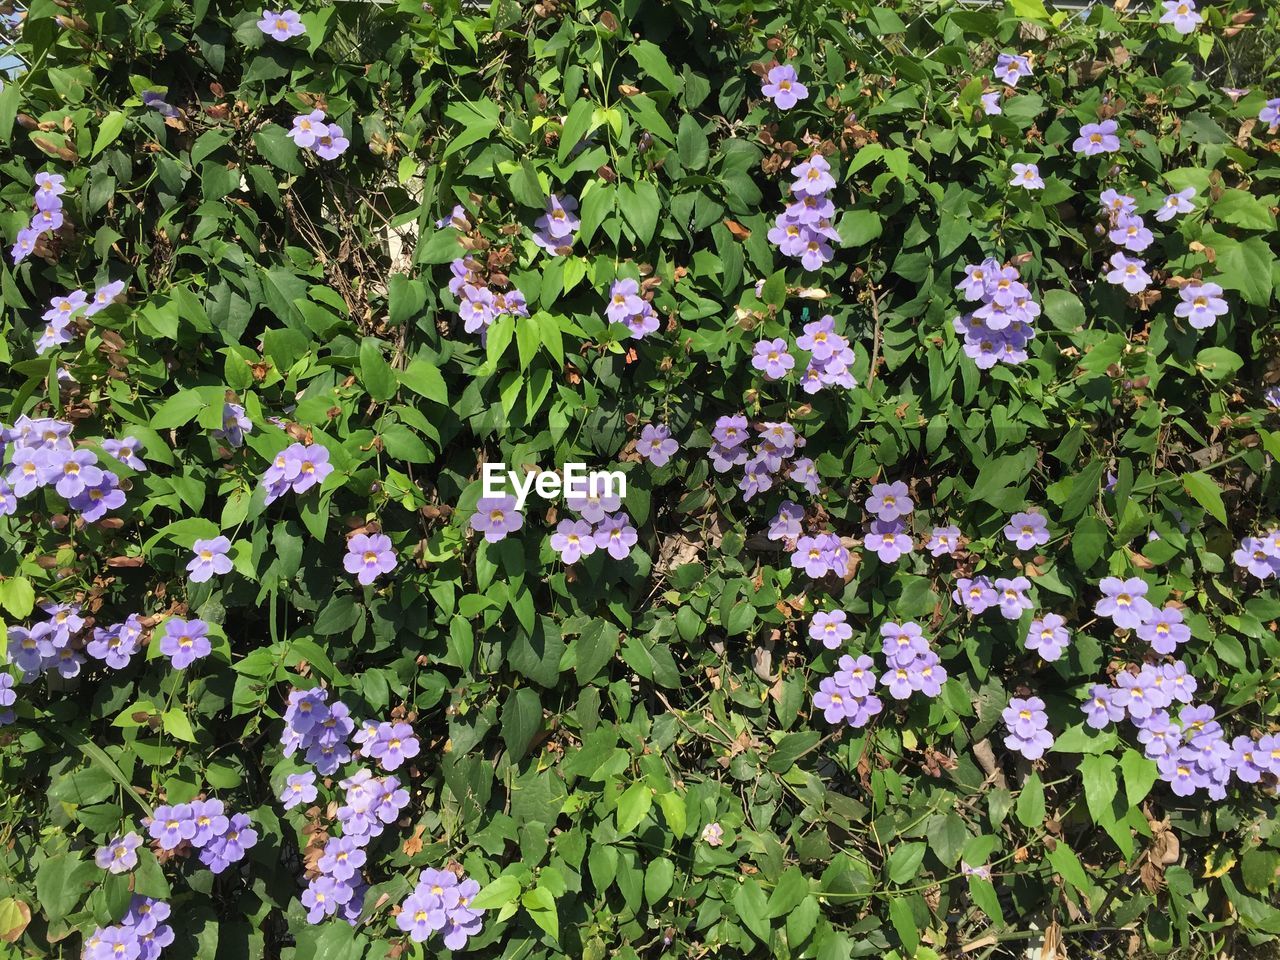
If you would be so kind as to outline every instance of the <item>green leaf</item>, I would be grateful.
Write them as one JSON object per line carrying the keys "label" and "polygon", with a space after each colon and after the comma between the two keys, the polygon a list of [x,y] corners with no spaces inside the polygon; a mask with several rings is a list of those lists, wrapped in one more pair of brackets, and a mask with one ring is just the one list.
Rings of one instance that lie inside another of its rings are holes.
{"label": "green leaf", "polygon": [[525,158],[521,162],[519,167],[510,179],[511,192],[516,201],[527,207],[541,210],[546,204],[546,194],[540,182],[535,168],[529,159]]}
{"label": "green leaf", "polygon": [[447,407],[449,400],[447,387],[438,367],[427,359],[416,359],[398,374],[400,384],[425,398]]}
{"label": "green leaf", "polygon": [[1121,758],[1120,765],[1127,800],[1129,807],[1137,807],[1148,794],[1158,777],[1158,770],[1155,762],[1143,756],[1131,748],[1127,748]]}
{"label": "green leaf", "polygon": [[112,111],[103,120],[99,127],[90,156],[90,160],[97,156],[118,138],[126,123],[126,114],[121,111]]}
{"label": "green leaf", "polygon": [[1043,0],[1010,0],[1010,5],[1015,16],[1020,19],[1027,19],[1048,22],[1050,18]]}
{"label": "green leaf", "polygon": [[1029,828],[1039,828],[1044,824],[1046,812],[1045,797],[1043,785],[1038,775],[1033,773],[1027,779],[1019,795],[1015,809],[1018,820],[1025,826]]}
{"label": "green leaf", "polygon": [[798,867],[792,866],[782,873],[768,901],[768,917],[772,919],[787,915],[809,895],[810,883]]}
{"label": "green leaf", "polygon": [[367,337],[362,340],[359,353],[361,381],[370,396],[377,401],[386,401],[396,393],[397,379],[394,372],[383,356],[380,342],[376,338]]}
{"label": "green leaf", "polygon": [[518,758],[524,755],[535,735],[542,727],[542,706],[537,692],[529,687],[523,687],[510,694],[503,705],[501,713],[501,726],[503,740],[513,757]]}
{"label": "green leaf", "polygon": [[606,621],[597,619],[592,621],[574,641],[572,645],[575,658],[575,675],[580,685],[585,685],[595,678],[606,664],[611,661],[617,652],[620,636],[619,629]]}
{"label": "green leaf", "polygon": [[677,152],[682,165],[690,171],[702,170],[708,162],[710,150],[707,137],[701,126],[692,114],[686,113],[681,117],[677,134]]}
{"label": "green leaf", "polygon": [[471,904],[473,908],[483,910],[491,910],[502,907],[515,902],[520,895],[522,887],[518,879],[510,875],[503,875],[498,877],[485,887],[476,895]]}
{"label": "green leaf", "polygon": [[68,852],[44,859],[36,873],[36,894],[49,920],[58,920],[72,913],[100,872],[93,862],[81,860]]}
{"label": "green leaf", "polygon": [[1080,766],[1087,808],[1093,821],[1099,825],[1115,820],[1112,811],[1112,801],[1116,797],[1118,788],[1114,758],[1109,755],[1085,755]]}
{"label": "green leaf", "polygon": [[193,421],[209,404],[200,391],[194,390],[184,390],[172,396],[162,404],[152,417],[150,423],[151,427],[157,431],[179,427]]}
{"label": "green leaf", "polygon": [[1243,367],[1244,361],[1236,352],[1227,349],[1215,347],[1209,347],[1199,351],[1195,359],[1196,364],[1207,378],[1215,382],[1226,380]]}
{"label": "green leaf", "polygon": [[276,124],[269,124],[253,135],[253,141],[260,155],[271,164],[289,174],[298,175],[304,171],[298,155],[299,149],[288,136],[286,130]]}
{"label": "green leaf", "polygon": [[35,592],[33,585],[26,577],[16,576],[0,581],[0,605],[15,618],[21,620],[27,618],[34,608]]}
{"label": "green leaf", "polygon": [[896,884],[903,885],[915,878],[927,850],[927,844],[923,842],[907,842],[899,845],[890,855],[886,863],[887,874],[890,881]]}
{"label": "green leaf", "polygon": [[192,743],[196,742],[196,737],[189,719],[184,711],[180,709],[171,709],[162,714],[163,729],[177,739]]}
{"label": "green leaf", "polygon": [[768,907],[765,895],[758,882],[753,877],[746,877],[739,886],[734,896],[733,903],[738,919],[759,941],[767,945],[771,939],[771,927],[768,917]]}
{"label": "green leaf", "polygon": [[557,157],[560,164],[564,165],[572,149],[591,131],[593,115],[596,106],[588,97],[579,97],[572,106],[563,126],[559,143]]}
{"label": "green leaf", "polygon": [[672,69],[666,56],[658,46],[648,40],[641,40],[629,47],[627,52],[641,69],[642,75],[651,78],[671,93],[679,93],[682,84]]}
{"label": "green leaf", "polygon": [[1182,483],[1185,490],[1216,519],[1224,525],[1228,525],[1227,515],[1220,488],[1214,479],[1206,473],[1200,472],[1183,475]]}
{"label": "green leaf", "polygon": [[652,806],[653,792],[645,782],[639,780],[627,788],[619,798],[616,816],[619,833],[624,836],[630,834],[647,815]]}
{"label": "green leaf", "polygon": [[622,214],[635,233],[639,244],[646,247],[652,239],[658,220],[660,209],[660,203],[656,187],[650,181],[639,181],[632,187],[620,186],[617,190],[617,195]]}
{"label": "green leaf", "polygon": [[644,889],[646,902],[657,907],[672,887],[675,871],[674,863],[666,857],[658,857],[649,863],[645,873]]}

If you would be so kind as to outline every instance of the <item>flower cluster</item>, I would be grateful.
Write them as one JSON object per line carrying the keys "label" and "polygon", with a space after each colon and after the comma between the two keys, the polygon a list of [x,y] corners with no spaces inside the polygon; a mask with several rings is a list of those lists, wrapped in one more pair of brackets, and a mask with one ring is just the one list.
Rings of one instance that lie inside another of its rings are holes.
{"label": "flower cluster", "polygon": [[873,485],[871,492],[864,504],[866,511],[876,517],[870,523],[864,542],[867,549],[875,552],[882,563],[893,563],[913,550],[913,543],[907,532],[907,522],[915,508],[905,481],[896,481],[892,483],[881,483]]}
{"label": "flower cluster", "polygon": [[487,330],[500,316],[509,315],[516,319],[529,317],[525,296],[518,289],[500,290],[491,289],[484,277],[482,265],[471,257],[455,259],[451,264],[451,277],[448,290],[459,300],[459,316],[467,333],[478,333],[481,344],[487,343]]}
{"label": "flower cluster", "polygon": [[876,676],[872,659],[865,655],[854,657],[845,655],[838,660],[838,669],[833,675],[822,680],[814,697],[814,707],[823,711],[824,720],[831,724],[845,723],[853,727],[864,727],[873,717],[882,711],[883,704],[875,694]]}
{"label": "flower cluster", "polygon": [[[749,449],[747,444],[750,437],[747,418],[743,415],[719,416],[711,432],[712,442],[708,454],[715,472],[725,473],[740,465],[744,472],[737,485],[743,492],[745,502],[773,487],[775,478],[781,473],[813,494],[818,492],[818,477],[812,459],[795,455],[807,441],[797,434],[793,426],[784,422],[767,422],[756,425],[758,437],[753,447]],[[791,533],[770,535],[772,539],[793,540],[802,533],[798,522],[804,515],[794,504],[783,503],[783,512],[796,510],[795,523],[786,522],[784,526]]]}
{"label": "flower cluster", "polygon": [[350,145],[342,127],[336,123],[326,122],[324,110],[315,109],[309,113],[295,116],[292,127],[286,135],[301,149],[311,150],[324,160],[329,161],[334,160],[347,150]]}
{"label": "flower cluster", "polygon": [[329,451],[321,445],[315,444],[306,445],[295,442],[277,454],[263,476],[263,483],[266,493],[266,504],[272,503],[290,489],[296,494],[301,494],[324,481],[333,471],[333,467],[329,462]]}
{"label": "flower cluster", "polygon": [[117,280],[98,287],[91,299],[83,290],[75,290],[66,295],[53,297],[48,308],[42,316],[43,330],[35,345],[37,353],[42,355],[51,349],[71,341],[75,330],[72,322],[82,311],[85,318],[94,316],[115,302],[125,289],[125,282]]}
{"label": "flower cluster", "polygon": [[42,172],[35,175],[34,201],[36,210],[28,226],[18,232],[11,254],[15,266],[34,252],[39,239],[44,233],[58,230],[64,223],[64,210],[62,196],[66,191],[65,179],[62,175]]}
{"label": "flower cluster", "polygon": [[395,775],[376,777],[368,770],[362,768],[352,776],[339,782],[345,793],[345,803],[338,808],[337,815],[344,836],[352,838],[362,847],[381,834],[387,825],[395,822],[409,802],[409,795]]}
{"label": "flower cluster", "polygon": [[998,578],[992,583],[985,575],[971,578],[958,578],[952,594],[953,601],[963,606],[972,615],[979,615],[993,607],[997,608],[1003,617],[1010,620],[1019,620],[1024,611],[1032,609],[1033,603],[1026,593],[1031,583],[1026,577]]}
{"label": "flower cluster", "polygon": [[0,428],[0,434],[6,442],[9,470],[0,486],[0,514],[12,514],[16,508],[15,498],[22,498],[39,488],[51,486],[87,522],[99,521],[108,511],[124,505],[125,497],[116,474],[99,466],[97,455],[92,450],[75,447],[70,438],[72,424],[54,419],[31,419],[21,416],[12,428]]}
{"label": "flower cluster", "polygon": [[75,604],[48,604],[40,606],[49,619],[35,623],[30,629],[15,624],[8,628],[6,654],[10,662],[22,672],[22,682],[29,683],[46,671],[56,671],[61,677],[70,678],[78,675],[85,659],[76,647],[75,639],[86,624],[80,613],[80,606]]}
{"label": "flower cluster", "polygon": [[1259,536],[1242,538],[1238,548],[1233,552],[1232,557],[1237,566],[1248,571],[1252,575],[1264,580],[1272,576],[1280,576],[1280,528],[1272,528]]}
{"label": "flower cluster", "polygon": [[837,186],[829,163],[821,154],[815,153],[807,160],[793,169],[794,181],[790,188],[793,199],[776,219],[774,227],[768,231],[767,239],[784,255],[798,260],[805,270],[814,271],[833,258],[832,242],[839,243],[841,238],[831,224],[836,209],[828,194]]}
{"label": "flower cluster", "polygon": [[630,338],[641,339],[657,331],[660,325],[658,317],[650,301],[642,297],[639,283],[633,278],[619,278],[614,281],[609,292],[609,302],[606,308],[606,316],[611,323],[623,324],[628,327]]}
{"label": "flower cluster", "polygon": [[399,768],[406,761],[418,755],[420,751],[420,744],[410,724],[403,722],[392,722],[382,721],[373,726],[371,722],[367,722],[356,735],[355,740],[361,747],[360,754],[365,757],[377,760],[384,770],[393,771]]}
{"label": "flower cluster", "polygon": [[350,925],[356,923],[363,908],[364,896],[367,889],[361,870],[366,861],[366,853],[361,843],[350,836],[328,838],[316,866],[318,874],[309,880],[307,888],[300,897],[301,903],[307,910],[307,921],[312,924],[319,923],[328,917],[339,913]]}
{"label": "flower cluster", "polygon": [[930,698],[938,696],[947,678],[947,673],[938,656],[930,647],[919,625],[912,621],[901,624],[889,623],[881,626],[882,648],[889,669],[882,675],[881,682],[896,700],[905,700],[914,692],[921,692]]}
{"label": "flower cluster", "polygon": [[200,851],[200,861],[216,875],[244,858],[248,849],[255,845],[258,838],[247,814],[226,815],[222,801],[215,799],[197,800],[191,802],[156,807],[148,825],[149,834],[162,851],[171,852],[179,850],[185,843]]}
{"label": "flower cluster", "polygon": [[126,913],[119,923],[106,927],[97,927],[85,940],[81,960],[156,960],[164,949],[175,940],[174,930],[164,922],[171,915],[168,902],[134,894]]}
{"label": "flower cluster", "polygon": [[790,553],[790,563],[793,568],[802,569],[811,579],[818,579],[830,573],[834,573],[839,576],[844,576],[848,570],[850,556],[839,536],[833,533],[820,533],[813,536],[800,536],[795,542],[794,548]]}
{"label": "flower cluster", "polygon": [[460,879],[454,872],[447,870],[426,869],[421,872],[418,883],[413,891],[404,901],[396,918],[397,926],[416,942],[425,942],[434,932],[442,932],[444,945],[448,950],[461,950],[469,939],[480,932],[482,910],[470,906],[480,889],[479,884],[471,879]]}
{"label": "flower cluster", "polygon": [[308,690],[294,690],[289,693],[284,719],[285,726],[281,739],[284,756],[291,756],[299,750],[304,751],[305,761],[314,766],[323,775],[331,775],[351,759],[352,754],[348,741],[356,726],[346,705],[340,701],[328,702],[328,691],[319,686]]}
{"label": "flower cluster", "polygon": [[967,301],[980,303],[978,308],[953,320],[954,330],[964,338],[964,351],[980,369],[989,369],[998,362],[1017,364],[1028,359],[1027,346],[1036,334],[1033,325],[1041,310],[1020,278],[1018,269],[1011,265],[1003,266],[992,257],[979,264],[965,266],[965,277],[956,287]]}
{"label": "flower cluster", "polygon": [[1029,760],[1039,759],[1055,740],[1047,729],[1048,719],[1044,701],[1037,696],[1026,698],[1012,697],[1008,705],[1001,713],[1008,732],[1004,741],[1006,746]]}
{"label": "flower cluster", "polygon": [[552,195],[548,198],[544,214],[535,221],[534,243],[553,254],[566,254],[570,252],[581,221],[577,215],[578,201],[573,196]]}
{"label": "flower cluster", "polygon": [[810,353],[810,359],[802,375],[801,384],[806,394],[814,394],[826,387],[840,387],[851,389],[858,385],[850,370],[855,358],[847,338],[835,332],[834,319],[831,315],[825,315],[816,321],[805,324],[804,334],[797,339],[797,347]]}
{"label": "flower cluster", "polygon": [[[570,564],[599,550],[604,550],[615,560],[626,559],[639,538],[627,512],[609,513],[593,509],[592,514],[595,520],[585,516],[583,520],[562,519],[550,539],[550,544],[565,564]],[[608,499],[616,501],[616,496]]]}
{"label": "flower cluster", "polygon": [[128,665],[134,654],[138,652],[144,631],[140,617],[136,614],[131,614],[124,621],[105,627],[94,627],[93,637],[85,646],[86,652],[95,659],[102,662],[111,669],[122,669]]}

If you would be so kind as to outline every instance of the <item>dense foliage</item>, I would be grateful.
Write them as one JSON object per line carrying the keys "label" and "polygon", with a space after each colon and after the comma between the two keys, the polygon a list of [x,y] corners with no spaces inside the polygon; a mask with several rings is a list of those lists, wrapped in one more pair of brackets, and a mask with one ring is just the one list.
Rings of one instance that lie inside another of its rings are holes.
{"label": "dense foliage", "polygon": [[[1241,1],[1053,12],[1034,0],[993,7],[756,0],[441,2],[305,4],[299,17],[230,0],[33,0],[15,34],[22,65],[0,90],[4,469],[0,497],[0,609],[8,634],[0,708],[0,948],[18,956],[381,958],[444,952],[510,957],[974,957],[1142,952],[1247,957],[1278,940],[1279,578],[1280,332],[1275,320],[1280,83],[1275,27]],[[569,462],[626,472],[621,502],[482,499],[482,464],[557,471]]]}

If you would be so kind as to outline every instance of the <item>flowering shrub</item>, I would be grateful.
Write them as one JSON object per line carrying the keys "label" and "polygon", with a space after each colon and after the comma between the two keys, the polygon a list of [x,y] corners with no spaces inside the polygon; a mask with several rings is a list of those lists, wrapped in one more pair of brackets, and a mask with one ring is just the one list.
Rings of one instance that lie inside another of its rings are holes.
{"label": "flowering shrub", "polygon": [[[1052,11],[1036,0],[993,6],[746,3],[335,3],[276,10],[229,0],[33,0],[16,30],[22,67],[0,89],[3,329],[1,386],[0,940],[14,956],[155,957],[890,957],[1164,954],[1249,957],[1280,940],[1275,794],[1280,770],[1280,495],[1280,328],[1273,322],[1280,101],[1276,30],[1242,0]],[[554,501],[485,493],[483,464],[525,473],[578,463],[623,474],[626,492],[586,489]]]}

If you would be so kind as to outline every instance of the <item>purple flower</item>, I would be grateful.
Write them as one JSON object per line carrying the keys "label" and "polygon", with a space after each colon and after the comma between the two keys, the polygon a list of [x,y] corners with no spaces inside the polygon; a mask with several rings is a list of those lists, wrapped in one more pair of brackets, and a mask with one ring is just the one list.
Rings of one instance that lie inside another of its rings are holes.
{"label": "purple flower", "polygon": [[381,722],[378,727],[376,735],[362,747],[361,755],[378,760],[381,766],[389,772],[397,769],[407,760],[417,756],[420,751],[419,741],[410,725],[402,722],[395,723]]}
{"label": "purple flower", "polygon": [[944,555],[952,555],[957,548],[960,535],[958,527],[951,525],[934,527],[925,547],[935,558]]}
{"label": "purple flower", "polygon": [[1046,519],[1042,514],[1031,512],[1019,512],[1011,516],[1009,524],[1004,527],[1004,534],[1007,540],[1013,543],[1021,550],[1030,550],[1049,542],[1050,536]]}
{"label": "purple flower", "polygon": [[1107,577],[1100,580],[1099,587],[1104,595],[1093,608],[1096,615],[1110,617],[1117,627],[1124,629],[1135,629],[1155,612],[1153,606],[1145,597],[1149,586],[1139,578],[1132,578],[1125,580],[1115,577]]}
{"label": "purple flower", "polygon": [[981,95],[981,102],[984,114],[988,116],[999,115],[1003,113],[1000,103],[1001,97],[1001,90],[993,90]]}
{"label": "purple flower", "polygon": [[10,673],[0,673],[0,726],[12,724],[15,720],[15,714],[11,708],[16,704],[18,694],[13,690],[14,679]]}
{"label": "purple flower", "polygon": [[1098,123],[1086,124],[1082,126],[1078,137],[1073,143],[1073,150],[1086,156],[1093,156],[1104,153],[1115,152],[1120,149],[1120,141],[1117,135],[1118,123],[1111,118]]}
{"label": "purple flower", "polygon": [[34,251],[39,235],[37,231],[28,227],[19,231],[14,244],[11,249],[12,260],[15,265],[21,262]]}
{"label": "purple flower", "polygon": [[95,486],[102,481],[104,473],[97,465],[97,456],[89,449],[80,449],[71,452],[59,451],[56,459],[50,465],[50,474],[56,476],[55,488],[60,495],[69,500],[84,492],[87,487]]}
{"label": "purple flower", "polygon": [[1257,742],[1250,737],[1241,735],[1234,738],[1231,744],[1232,752],[1230,764],[1239,780],[1248,783],[1258,783],[1264,773],[1269,772],[1270,763],[1259,755]]}
{"label": "purple flower", "polygon": [[352,894],[351,887],[328,876],[321,876],[311,880],[300,898],[302,905],[307,908],[307,921],[312,924],[320,923],[327,917],[336,913],[341,904],[349,900]]}
{"label": "purple flower", "polygon": [[1191,637],[1190,627],[1183,623],[1183,614],[1179,608],[1168,606],[1160,610],[1154,610],[1137,628],[1137,634],[1143,640],[1149,643],[1154,651],[1163,655],[1173,654],[1179,644],[1187,643]]}
{"label": "purple flower", "polygon": [[233,569],[233,564],[227,554],[231,546],[230,540],[225,535],[209,539],[197,539],[193,546],[193,556],[186,568],[192,583],[203,583],[215,576],[225,575]]}
{"label": "purple flower", "polygon": [[1109,231],[1109,237],[1111,241],[1133,252],[1142,252],[1154,242],[1154,237],[1151,231],[1146,227],[1142,218],[1135,214],[1117,216],[1114,227]]}
{"label": "purple flower", "polygon": [[755,345],[752,366],[756,369],[762,371],[768,380],[777,380],[783,378],[795,365],[795,359],[787,351],[787,343],[783,338],[771,340],[761,340]]}
{"label": "purple flower", "polygon": [[62,208],[37,210],[30,221],[29,228],[39,234],[56,231],[62,227],[65,221],[65,217]]}
{"label": "purple flower", "polygon": [[121,921],[121,925],[130,928],[141,938],[159,929],[160,925],[169,918],[171,911],[169,904],[163,901],[135,894],[131,899],[129,908]]}
{"label": "purple flower", "polygon": [[1105,278],[1111,284],[1123,286],[1126,291],[1131,294],[1139,294],[1151,285],[1151,278],[1145,270],[1145,262],[1141,259],[1128,257],[1122,252],[1117,251],[1110,258],[1112,269],[1106,273]]}
{"label": "purple flower", "polygon": [[143,106],[155,111],[167,118],[175,118],[181,116],[181,111],[175,106],[164,100],[168,90],[150,90],[142,93],[140,98]]}
{"label": "purple flower", "polygon": [[237,448],[243,445],[245,435],[253,431],[254,425],[246,416],[244,407],[236,403],[226,402],[224,406],[221,429],[212,431],[212,435],[227,442],[230,447]]}
{"label": "purple flower", "polygon": [[798,81],[797,72],[790,64],[773,66],[768,72],[767,82],[762,85],[762,94],[773,102],[778,109],[785,111],[795,106],[797,102],[808,98],[808,88]]}
{"label": "purple flower", "polygon": [[349,538],[347,546],[348,551],[344,558],[344,568],[348,573],[357,574],[357,581],[363,585],[371,585],[380,574],[393,572],[397,565],[397,560],[389,537],[382,534],[358,534]]}
{"label": "purple flower", "polygon": [[637,451],[641,457],[647,460],[655,467],[661,467],[668,463],[670,459],[679,449],[679,443],[671,437],[669,428],[664,424],[650,424],[643,428],[637,444]]}
{"label": "purple flower", "polygon": [[102,448],[107,454],[136,471],[146,473],[147,465],[139,456],[142,450],[142,441],[135,437],[126,437],[119,440],[109,439],[102,440]]}
{"label": "purple flower", "polygon": [[190,840],[195,836],[196,828],[190,804],[178,804],[173,806],[165,805],[155,808],[148,829],[150,836],[159,843],[161,849],[167,851],[175,849],[185,840]]}
{"label": "purple flower", "polygon": [[261,32],[275,40],[283,42],[306,32],[298,13],[292,10],[286,10],[275,12],[264,9],[261,20],[257,24]]}
{"label": "purple flower", "polygon": [[327,161],[332,161],[346,151],[350,145],[350,141],[346,138],[342,127],[335,123],[328,123],[324,132],[317,135],[314,145],[314,150],[319,157]]}
{"label": "purple flower", "polygon": [[1179,35],[1188,35],[1194,32],[1203,21],[1202,15],[1197,12],[1195,3],[1191,0],[1163,0],[1164,13],[1158,21],[1163,24],[1170,24]]}
{"label": "purple flower", "polygon": [[34,194],[35,203],[38,209],[57,209],[62,207],[61,197],[66,191],[64,175],[41,172],[35,175],[34,180],[36,187]]}
{"label": "purple flower", "polygon": [[141,947],[133,930],[122,926],[113,926],[97,930],[91,939],[96,945],[90,950],[87,942],[84,957],[88,960],[138,960],[141,956]]}
{"label": "purple flower", "polygon": [[991,606],[999,604],[999,597],[986,577],[979,576],[975,578],[959,578],[956,582],[956,587],[953,591],[952,596],[955,602],[963,605],[971,615],[979,615]]}
{"label": "purple flower", "polygon": [[575,563],[582,557],[594,553],[597,547],[591,524],[586,521],[560,520],[550,539],[550,544],[566,565]]}
{"label": "purple flower", "polygon": [[893,521],[910,515],[915,508],[905,481],[896,481],[889,484],[882,483],[873,485],[871,492],[864,505],[865,509],[882,521]]}
{"label": "purple flower", "polygon": [[1244,537],[1240,542],[1240,546],[1231,554],[1236,564],[1258,578],[1264,579],[1280,573],[1280,561],[1268,549],[1266,541],[1253,537]]}
{"label": "purple flower", "polygon": [[831,569],[829,556],[824,549],[824,541],[817,537],[801,536],[797,541],[795,549],[791,555],[791,565],[796,568],[803,569],[808,576],[815,579],[825,576]]}
{"label": "purple flower", "polygon": [[1113,704],[1125,708],[1131,719],[1136,721],[1149,717],[1155,709],[1161,708],[1160,699],[1150,695],[1155,677],[1151,672],[1134,673],[1126,670],[1119,673],[1116,679],[1116,689],[1113,694]]}
{"label": "purple flower", "polygon": [[1011,698],[1008,705],[1002,712],[1002,718],[1009,732],[1004,741],[1007,747],[1030,760],[1039,759],[1055,740],[1047,729],[1048,719],[1042,698],[1033,696],[1028,698]]}
{"label": "purple flower", "polygon": [[508,495],[498,497],[480,498],[477,502],[475,511],[470,518],[469,524],[472,529],[484,534],[486,541],[493,543],[504,539],[508,534],[520,529],[523,523],[523,515],[515,509],[516,497]]}
{"label": "purple flower", "polygon": [[1180,191],[1168,194],[1165,198],[1160,208],[1155,212],[1154,217],[1158,222],[1166,222],[1181,214],[1191,212],[1196,208],[1189,200],[1196,195],[1195,187],[1187,187]]}
{"label": "purple flower", "polygon": [[618,513],[604,518],[594,532],[593,537],[596,547],[607,551],[614,560],[621,560],[627,558],[638,539],[637,531],[631,524],[629,516],[625,513]]}
{"label": "purple flower", "polygon": [[1004,53],[1000,53],[993,71],[995,78],[1010,87],[1015,87],[1020,78],[1031,76],[1032,71],[1028,57]]}
{"label": "purple flower", "polygon": [[316,109],[307,114],[294,117],[292,129],[286,134],[299,148],[308,149],[313,148],[319,138],[327,133],[328,128],[324,121],[324,111]]}
{"label": "purple flower", "polygon": [[769,540],[780,541],[793,540],[799,538],[802,532],[801,523],[804,517],[804,509],[789,501],[783,501],[779,508],[778,512],[770,523],[768,534]]}
{"label": "purple flower", "polygon": [[1045,661],[1052,662],[1059,659],[1070,641],[1070,633],[1064,625],[1065,621],[1063,617],[1052,612],[1031,622],[1025,642],[1026,649],[1037,651]]}
{"label": "purple flower", "polygon": [[1030,581],[1025,577],[1019,576],[1011,579],[1001,578],[996,579],[994,585],[998,600],[1000,612],[1006,619],[1015,620],[1020,618],[1023,612],[1032,608],[1032,602],[1024,593],[1030,586]]}
{"label": "purple flower", "polygon": [[1122,215],[1132,214],[1136,212],[1137,203],[1134,197],[1120,193],[1113,189],[1106,189],[1100,195],[1100,202],[1102,207],[1110,216],[1112,220]]}
{"label": "purple flower", "polygon": [[124,622],[113,625],[105,629],[95,627],[93,639],[86,645],[86,651],[96,659],[100,660],[113,669],[121,669],[127,666],[133,654],[137,652],[137,646],[142,634],[142,627],[138,614],[132,614]]}
{"label": "purple flower", "polygon": [[95,854],[95,861],[98,867],[114,874],[127,873],[136,868],[138,862],[136,850],[143,844],[143,838],[136,833],[130,832],[122,836],[114,838],[106,845],[98,849]]}
{"label": "purple flower", "polygon": [[1198,752],[1185,747],[1159,757],[1156,762],[1160,777],[1169,784],[1173,792],[1179,796],[1189,796],[1208,783],[1204,775],[1197,767]]}
{"label": "purple flower", "polygon": [[291,774],[286,777],[286,783],[281,795],[281,799],[284,809],[289,810],[296,806],[313,802],[318,794],[315,784],[316,774],[309,771],[299,774]]}
{"label": "purple flower", "polygon": [[888,663],[892,666],[908,667],[915,663],[921,656],[929,652],[929,646],[923,635],[922,628],[912,621],[900,624],[890,622],[882,625],[880,629],[882,640],[882,650]]}
{"label": "purple flower", "polygon": [[876,519],[871,522],[869,531],[864,540],[867,549],[875,552],[882,563],[894,563],[907,553],[911,552],[913,546],[910,538],[904,531],[904,525],[900,520],[888,521]]}
{"label": "purple flower", "polygon": [[1263,108],[1259,112],[1258,117],[1258,121],[1268,124],[1270,132],[1275,132],[1280,125],[1280,98],[1275,98],[1267,101]]}
{"label": "purple flower", "polygon": [[606,316],[611,323],[626,324],[630,318],[639,314],[643,311],[646,302],[639,296],[639,285],[636,280],[628,278],[614,280],[609,295],[609,303],[606,309]]}
{"label": "purple flower", "polygon": [[365,852],[352,838],[343,837],[339,838],[330,838],[326,843],[323,854],[317,863],[317,868],[324,874],[343,882],[347,882],[359,876],[359,868],[367,862]]}
{"label": "purple flower", "polygon": [[197,619],[189,621],[172,616],[165,622],[165,631],[161,639],[159,647],[161,653],[170,658],[171,666],[175,669],[182,669],[210,654],[212,650],[211,643],[207,635],[208,626],[204,621]]}
{"label": "purple flower", "polygon": [[1122,719],[1126,713],[1123,706],[1115,702],[1114,697],[1115,691],[1102,684],[1096,684],[1091,687],[1089,697],[1081,707],[1086,716],[1086,724],[1092,729],[1103,729],[1110,723]]}
{"label": "purple flower", "polygon": [[231,865],[243,859],[248,849],[256,845],[258,836],[246,814],[233,814],[228,820],[228,825],[224,833],[211,838],[201,851],[200,861],[215,874],[222,873]]}
{"label": "purple flower", "polygon": [[809,635],[812,639],[821,641],[824,647],[831,650],[837,649],[846,641],[852,637],[852,627],[846,623],[847,616],[843,611],[838,610],[830,613],[820,612],[815,614],[809,626]]}
{"label": "purple flower", "polygon": [[792,171],[795,181],[792,186],[793,193],[799,197],[818,197],[835,188],[836,183],[830,172],[831,168],[828,162],[821,154],[815,153],[808,160],[796,166]]}
{"label": "purple flower", "polygon": [[190,803],[192,820],[195,825],[195,831],[191,839],[193,846],[204,847],[216,837],[225,833],[229,825],[229,818],[225,815],[222,801],[215,799],[197,800]]}
{"label": "purple flower", "polygon": [[1039,173],[1037,165],[1032,163],[1025,164],[1021,163],[1012,163],[1013,178],[1009,181],[1009,186],[1017,186],[1029,190],[1041,190],[1045,188],[1045,183]]}
{"label": "purple flower", "polygon": [[575,232],[579,229],[581,222],[577,215],[578,203],[574,197],[570,196],[553,195],[548,198],[545,213],[535,221],[534,241],[539,246],[554,254],[565,251],[572,246]]}
{"label": "purple flower", "polygon": [[117,509],[125,504],[126,500],[124,492],[120,490],[118,480],[114,474],[103,471],[99,482],[93,485],[87,486],[77,495],[69,499],[69,506],[78,512],[86,522],[94,522],[102,518],[108,511]]}
{"label": "purple flower", "polygon": [[1194,329],[1207,329],[1215,324],[1217,317],[1225,315],[1229,309],[1226,301],[1222,298],[1223,288],[1216,283],[1193,281],[1182,286],[1179,290],[1180,303],[1175,307],[1175,316],[1185,318]]}

